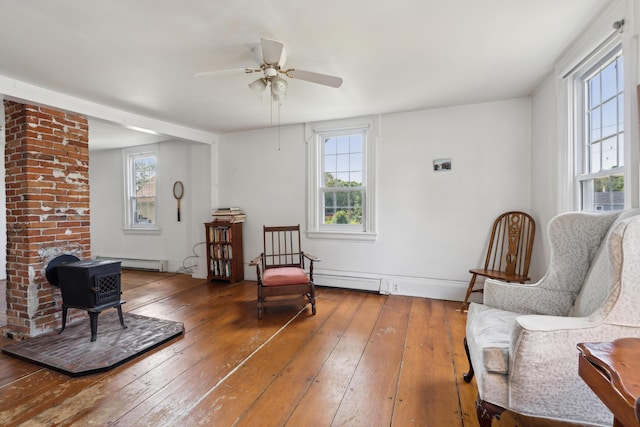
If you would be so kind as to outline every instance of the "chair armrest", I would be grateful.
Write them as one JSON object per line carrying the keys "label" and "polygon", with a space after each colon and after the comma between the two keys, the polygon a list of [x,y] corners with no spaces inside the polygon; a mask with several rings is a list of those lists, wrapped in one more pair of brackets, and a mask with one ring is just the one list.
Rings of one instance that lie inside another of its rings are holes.
{"label": "chair armrest", "polygon": [[[316,256],[303,252],[301,252],[301,256],[309,260],[309,276],[310,282],[314,283],[313,274],[313,264],[314,262],[318,262],[321,260],[316,257]],[[304,268],[304,261],[303,259],[302,267]]]}
{"label": "chair armrest", "polygon": [[262,264],[262,262],[263,254],[260,255],[250,261],[249,266],[257,266]]}
{"label": "chair armrest", "polygon": [[516,317],[516,327],[528,333],[547,333],[552,334],[556,331],[560,331],[569,332],[592,328],[602,325],[602,322],[598,322],[592,317],[572,317],[560,316],[538,315],[525,315]]}
{"label": "chair armrest", "polygon": [[566,316],[573,304],[575,296],[572,292],[550,289],[542,286],[540,282],[533,284],[525,284],[509,283],[491,279],[487,279],[484,284],[484,304],[491,307],[513,312],[525,314],[538,314],[556,316]]}
{"label": "chair armrest", "polygon": [[321,260],[315,256],[304,252],[301,254],[310,261],[313,262],[320,262]]}
{"label": "chair armrest", "polygon": [[258,256],[250,261],[249,266],[255,266],[256,268],[256,275],[258,284],[260,285],[262,284],[261,271],[262,266],[263,263],[264,253],[263,253]]}

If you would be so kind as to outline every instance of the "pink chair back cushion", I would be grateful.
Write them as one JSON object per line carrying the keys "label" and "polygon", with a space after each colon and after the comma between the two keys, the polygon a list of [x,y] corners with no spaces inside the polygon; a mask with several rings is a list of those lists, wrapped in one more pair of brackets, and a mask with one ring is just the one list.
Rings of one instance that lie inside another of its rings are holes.
{"label": "pink chair back cushion", "polygon": [[309,282],[309,279],[306,273],[302,268],[296,267],[283,267],[281,268],[271,268],[264,271],[262,282],[262,286],[275,286],[292,285],[305,284]]}

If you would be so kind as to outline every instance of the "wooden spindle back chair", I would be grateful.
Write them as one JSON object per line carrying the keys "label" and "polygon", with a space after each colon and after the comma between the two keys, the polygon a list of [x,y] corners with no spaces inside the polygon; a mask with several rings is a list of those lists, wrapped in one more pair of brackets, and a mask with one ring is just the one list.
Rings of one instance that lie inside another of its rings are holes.
{"label": "wooden spindle back chair", "polygon": [[[312,307],[312,314],[316,315],[315,294],[315,286],[313,280],[313,262],[318,262],[319,258],[301,251],[300,225],[294,226],[263,226],[264,240],[263,254],[251,261],[250,265],[256,266],[258,285],[258,318],[262,319],[264,307],[271,302],[276,303],[282,302],[283,298],[272,298],[287,296],[306,296]],[[309,264],[309,272],[305,272],[305,259]]]}
{"label": "wooden spindle back chair", "polygon": [[528,274],[535,234],[535,222],[531,216],[523,212],[517,211],[510,211],[499,216],[494,222],[483,268],[468,270],[472,275],[461,309],[466,310],[469,304],[469,298],[472,292],[481,292],[482,289],[473,289],[478,275],[493,279],[509,282],[524,283],[529,280]]}

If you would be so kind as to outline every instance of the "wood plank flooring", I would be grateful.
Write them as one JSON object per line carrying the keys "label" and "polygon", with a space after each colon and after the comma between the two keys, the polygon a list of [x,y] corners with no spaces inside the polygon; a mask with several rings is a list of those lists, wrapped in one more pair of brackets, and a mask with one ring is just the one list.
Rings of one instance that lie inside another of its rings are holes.
{"label": "wood plank flooring", "polygon": [[[109,372],[77,378],[73,378],[0,354],[0,425],[49,426],[320,426],[478,426],[475,413],[476,385],[462,382],[461,375],[468,367],[462,344],[466,315],[455,310],[460,303],[318,287],[317,316],[312,316],[302,300],[298,306],[269,307],[262,321],[256,319],[255,282],[244,282],[235,285],[213,284],[178,274],[123,271],[124,311],[178,321],[185,323],[185,335]],[[525,426],[558,427],[568,425],[518,416],[507,411],[493,426]],[[10,341],[0,338],[0,347]]]}

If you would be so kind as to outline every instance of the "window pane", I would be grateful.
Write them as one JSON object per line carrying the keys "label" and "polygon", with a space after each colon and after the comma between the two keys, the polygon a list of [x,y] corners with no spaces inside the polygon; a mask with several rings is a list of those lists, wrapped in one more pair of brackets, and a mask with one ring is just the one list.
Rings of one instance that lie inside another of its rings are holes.
{"label": "window pane", "polygon": [[348,171],[346,172],[338,172],[336,175],[337,179],[336,182],[336,186],[341,186],[339,187],[347,186],[347,185],[349,181],[349,173]]}
{"label": "window pane", "polygon": [[324,196],[324,204],[323,208],[324,216],[324,224],[362,224],[362,202],[363,190],[349,191],[326,192]]}
{"label": "window pane", "polygon": [[142,198],[135,198],[133,201],[133,220],[134,224],[155,224],[155,197],[144,197]]}
{"label": "window pane", "polygon": [[618,166],[618,156],[617,143],[617,139],[615,136],[602,141],[602,169],[605,170],[611,169]]}
{"label": "window pane", "polygon": [[353,187],[354,186],[362,186],[362,172],[360,171],[355,171],[357,172],[352,171],[350,174],[350,181]]}
{"label": "window pane", "polygon": [[325,173],[324,176],[324,187],[335,187],[336,185],[336,183],[335,174],[329,173]]}
{"label": "window pane", "polygon": [[590,161],[590,168],[589,173],[593,173],[597,172],[601,170],[601,154],[600,150],[601,144],[599,142],[591,144]]}
{"label": "window pane", "polygon": [[336,156],[337,158],[337,166],[336,170],[339,171],[349,171],[349,155],[348,153],[346,154],[340,154]]}
{"label": "window pane", "polygon": [[617,124],[618,120],[617,115],[617,99],[613,99],[605,103],[602,107],[602,138],[605,138],[614,134],[617,132]]}
{"label": "window pane", "polygon": [[354,171],[361,171],[362,169],[363,161],[362,157],[362,153],[356,153],[354,154],[352,153],[349,160],[350,164],[350,165],[349,169],[353,172]]}
{"label": "window pane", "polygon": [[338,171],[337,170],[336,159],[336,155],[325,155],[324,158],[324,171],[329,173]]}
{"label": "window pane", "polygon": [[135,182],[137,196],[150,195],[155,195],[155,157],[139,157],[134,160]]}
{"label": "window pane", "polygon": [[326,192],[328,193],[324,193],[324,215],[325,223],[327,223],[327,218],[333,218],[336,212],[335,206],[336,204],[335,197],[336,193],[330,192]]}
{"label": "window pane", "polygon": [[624,134],[619,134],[618,137],[618,165],[621,167],[625,166],[624,165]]}
{"label": "window pane", "polygon": [[358,134],[359,135],[351,135],[350,140],[350,152],[353,153],[362,153],[362,144],[363,140],[362,135]]}
{"label": "window pane", "polygon": [[623,58],[621,55],[617,60],[617,68],[618,88],[618,92],[621,93],[623,92]]}
{"label": "window pane", "polygon": [[624,94],[620,94],[618,97],[618,132],[623,132],[624,130]]}
{"label": "window pane", "polygon": [[329,138],[325,139],[324,148],[324,153],[327,154],[335,154],[336,152],[336,139],[332,137],[333,138]]}
{"label": "window pane", "polygon": [[603,211],[620,210],[624,208],[624,180],[622,175],[615,175],[606,177],[583,181],[582,184],[582,196],[583,204],[582,209],[589,211]]}
{"label": "window pane", "polygon": [[590,102],[589,103],[589,108],[591,109],[595,107],[600,104],[600,74],[598,74],[589,80],[589,94],[588,94]]}
{"label": "window pane", "polygon": [[599,107],[595,109],[590,113],[590,142],[598,141],[601,137],[601,110]]}
{"label": "window pane", "polygon": [[602,100],[604,101],[616,95],[618,91],[617,88],[617,77],[616,62],[614,61],[604,68],[604,69],[601,73],[602,95]]}
{"label": "window pane", "polygon": [[339,154],[344,153],[348,153],[349,151],[349,136],[339,136],[337,139],[337,153]]}

